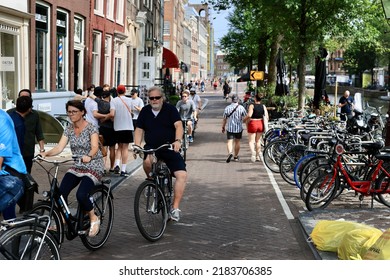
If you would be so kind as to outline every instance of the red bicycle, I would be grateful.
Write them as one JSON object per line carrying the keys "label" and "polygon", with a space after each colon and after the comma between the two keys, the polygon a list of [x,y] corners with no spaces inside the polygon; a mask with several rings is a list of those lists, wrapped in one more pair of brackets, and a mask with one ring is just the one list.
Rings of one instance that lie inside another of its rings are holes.
{"label": "red bicycle", "polygon": [[312,184],[308,190],[305,203],[308,210],[311,211],[315,209],[322,209],[328,206],[335,197],[340,186],[341,177],[345,185],[344,188],[348,187],[358,193],[361,202],[367,196],[371,196],[371,208],[372,208],[374,199],[389,207],[390,207],[390,164],[390,153],[379,153],[379,150],[383,147],[383,143],[374,142],[361,145],[363,146],[371,156],[366,174],[362,180],[350,174],[343,163],[344,146],[338,143],[335,147],[336,160],[328,169],[321,173],[318,177]]}

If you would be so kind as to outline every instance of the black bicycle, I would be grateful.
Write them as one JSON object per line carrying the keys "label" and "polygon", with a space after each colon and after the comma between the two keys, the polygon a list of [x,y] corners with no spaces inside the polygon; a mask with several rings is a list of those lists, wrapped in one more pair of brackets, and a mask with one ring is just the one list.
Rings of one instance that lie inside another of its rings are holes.
{"label": "black bicycle", "polygon": [[[22,216],[24,217],[1,221],[0,226],[0,260],[60,260],[59,246],[56,239],[48,230],[50,222],[50,217],[46,215],[45,216],[31,215]],[[42,222],[47,225],[43,227]]]}
{"label": "black bicycle", "polygon": [[[50,184],[50,191],[43,192],[44,200],[34,204],[31,213],[36,213],[39,215],[47,215],[51,217],[49,230],[56,238],[59,244],[64,243],[64,235],[68,240],[72,240],[78,236],[80,237],[82,242],[87,249],[92,250],[96,250],[102,247],[107,241],[112,229],[113,223],[114,213],[113,196],[111,192],[111,182],[109,179],[101,181],[101,184],[97,185],[90,194],[90,199],[93,204],[95,213],[100,219],[100,228],[98,234],[92,238],[87,234],[90,227],[90,220],[88,215],[82,210],[77,202],[76,212],[72,211],[71,204],[67,204],[60,192],[57,178],[58,174],[59,166],[68,162],[81,160],[80,156],[73,156],[72,159],[67,159],[62,161],[52,160],[48,160],[38,156],[33,160],[37,163],[47,172]],[[41,162],[49,163],[53,166],[47,169]]]}
{"label": "black bicycle", "polygon": [[182,118],[183,130],[183,137],[181,145],[180,153],[185,161],[186,161],[187,151],[189,147],[189,140],[188,129],[187,122],[192,119],[190,119]]}
{"label": "black bicycle", "polygon": [[150,178],[141,183],[136,192],[134,203],[134,211],[136,223],[139,230],[143,237],[152,242],[156,241],[162,238],[166,228],[173,200],[172,176],[166,164],[155,156],[155,152],[161,149],[172,148],[171,144],[165,144],[155,149],[144,149],[138,146],[133,146],[133,150],[143,158],[142,154],[148,154],[152,155],[152,167],[150,175]]}

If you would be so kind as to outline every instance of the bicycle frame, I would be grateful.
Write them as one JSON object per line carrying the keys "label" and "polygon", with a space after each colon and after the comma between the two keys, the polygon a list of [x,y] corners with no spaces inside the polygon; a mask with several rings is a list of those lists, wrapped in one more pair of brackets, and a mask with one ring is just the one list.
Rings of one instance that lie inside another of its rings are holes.
{"label": "bicycle frame", "polygon": [[372,194],[372,193],[376,194],[381,193],[390,193],[390,187],[384,190],[381,188],[376,189],[374,186],[375,184],[375,179],[378,175],[380,171],[384,172],[390,178],[390,174],[383,166],[384,161],[380,159],[372,174],[369,181],[365,180],[353,180],[346,170],[341,160],[342,156],[338,155],[335,163],[333,166],[333,176],[331,182],[327,185],[331,187],[338,175],[338,171],[342,171],[341,172],[346,180],[348,186],[349,186],[354,190],[359,193],[367,196]]}

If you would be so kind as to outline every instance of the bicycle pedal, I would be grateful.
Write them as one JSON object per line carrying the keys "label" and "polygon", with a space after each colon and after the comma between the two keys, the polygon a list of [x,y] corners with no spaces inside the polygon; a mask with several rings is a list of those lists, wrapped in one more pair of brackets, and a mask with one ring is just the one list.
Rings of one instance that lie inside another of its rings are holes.
{"label": "bicycle pedal", "polygon": [[82,236],[83,235],[87,235],[87,231],[85,230],[80,230],[82,231],[78,231],[78,235]]}

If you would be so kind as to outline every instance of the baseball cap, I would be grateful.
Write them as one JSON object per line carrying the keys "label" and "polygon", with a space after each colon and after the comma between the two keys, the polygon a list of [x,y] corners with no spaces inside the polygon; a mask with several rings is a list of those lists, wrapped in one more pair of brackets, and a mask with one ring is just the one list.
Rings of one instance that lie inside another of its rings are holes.
{"label": "baseball cap", "polygon": [[238,102],[238,96],[236,95],[234,95],[230,98],[232,98],[232,102]]}
{"label": "baseball cap", "polygon": [[117,89],[117,93],[120,94],[127,92],[126,91],[126,89],[124,85],[118,85]]}

